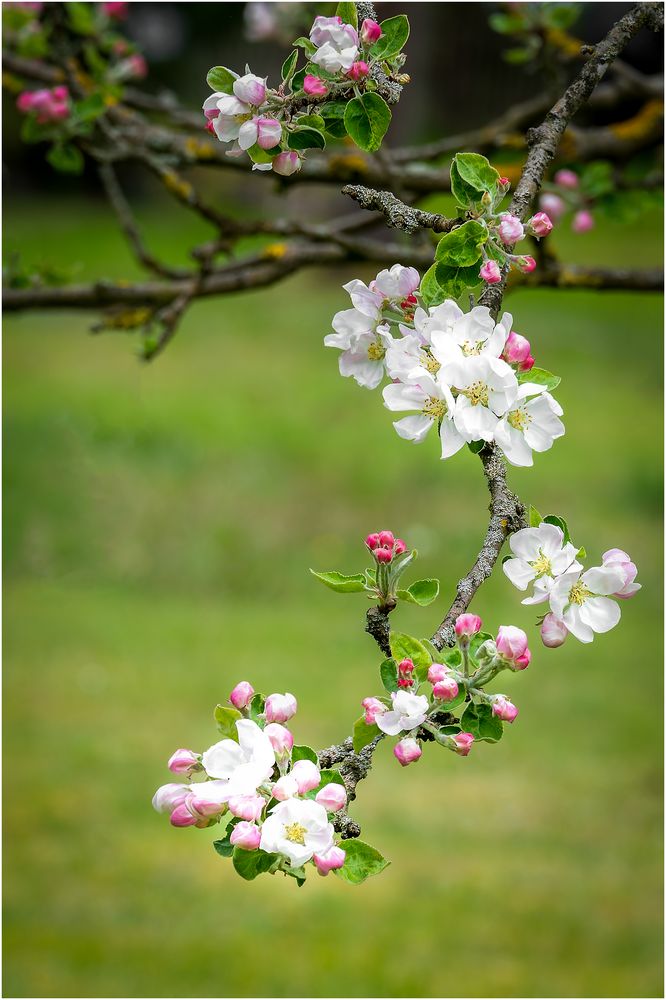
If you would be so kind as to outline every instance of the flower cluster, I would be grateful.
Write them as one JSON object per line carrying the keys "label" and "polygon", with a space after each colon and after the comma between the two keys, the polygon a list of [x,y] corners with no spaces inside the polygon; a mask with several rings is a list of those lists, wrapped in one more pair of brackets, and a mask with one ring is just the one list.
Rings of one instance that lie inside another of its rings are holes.
{"label": "flower cluster", "polygon": [[[321,875],[343,867],[346,854],[338,845],[331,816],[346,807],[347,791],[339,772],[319,769],[315,752],[306,747],[295,747],[293,735],[285,725],[297,711],[297,700],[290,694],[257,695],[248,681],[238,683],[228,698],[233,708],[217,707],[215,715],[219,728],[228,735],[201,754],[187,749],[177,749],[167,764],[172,773],[185,777],[187,782],[162,785],[152,799],[156,811],[169,814],[172,826],[206,828],[227,819],[226,837],[215,845],[220,853],[233,856],[236,869],[247,879],[262,871],[282,871],[301,880],[305,877],[304,865],[311,862]],[[203,777],[201,781],[191,780],[196,775]]]}
{"label": "flower cluster", "polygon": [[66,86],[60,85],[50,89],[46,88],[33,91],[24,91],[19,95],[16,103],[19,111],[24,114],[34,115],[36,122],[41,125],[62,121],[71,115],[71,107],[69,91]]}
{"label": "flower cluster", "polygon": [[620,620],[620,607],[613,598],[621,600],[634,596],[642,585],[635,583],[637,569],[627,553],[619,549],[611,549],[602,555],[602,565],[585,570],[577,558],[584,553],[571,543],[563,527],[546,519],[536,526],[525,528],[513,534],[510,539],[511,556],[504,559],[503,570],[510,581],[522,592],[532,585],[532,593],[521,602],[527,605],[549,602],[550,609],[541,622],[541,639],[547,647],[557,647],[563,644],[569,633],[582,642],[592,642],[595,633],[609,632]]}
{"label": "flower cluster", "polygon": [[578,174],[570,169],[560,169],[554,174],[553,182],[544,184],[544,189],[539,202],[541,209],[549,214],[553,219],[558,220],[568,212],[572,212],[571,228],[574,233],[584,233],[594,228],[595,222],[594,217],[590,209],[590,200],[582,191]]}
{"label": "flower cluster", "polygon": [[383,390],[384,405],[391,411],[412,411],[393,424],[399,436],[419,444],[435,425],[440,436],[442,459],[454,455],[464,444],[496,442],[513,465],[533,465],[532,451],[545,452],[564,432],[561,408],[547,389],[560,383],[557,377],[535,368],[529,341],[512,330],[513,317],[506,312],[497,323],[486,306],[476,306],[466,313],[451,299],[427,309],[420,305],[420,276],[414,268],[396,265],[379,273],[368,286],[357,278],[343,286],[350,296],[352,308],[336,313],[332,322],[334,333],[325,337],[324,345],[340,349],[339,367],[341,375],[354,378],[359,385],[374,390],[386,376],[392,381]]}
{"label": "flower cluster", "polygon": [[538,239],[546,236],[553,230],[553,223],[546,211],[540,211],[535,214],[524,224],[515,216],[508,212],[497,211],[499,204],[504,198],[510,187],[508,178],[500,177],[494,197],[488,192],[488,197],[484,199],[484,212],[480,219],[487,224],[489,235],[483,249],[483,262],[479,274],[480,278],[489,285],[502,281],[502,268],[514,266],[524,273],[530,273],[536,269],[536,261],[531,255],[511,253],[509,249],[529,235]]}
{"label": "flower cluster", "polygon": [[[433,740],[460,756],[468,756],[475,741],[496,742],[502,735],[502,722],[513,723],[518,713],[516,706],[503,694],[487,694],[483,688],[502,670],[521,671],[529,665],[531,657],[526,634],[515,626],[501,626],[495,638],[481,631],[482,622],[479,616],[467,612],[455,620],[457,647],[452,650],[429,652],[425,645],[409,637],[392,635],[392,647],[397,652],[382,664],[381,675],[387,696],[365,698],[362,702],[364,714],[357,724],[361,744],[368,743],[378,733],[399,738],[393,749],[394,756],[403,767],[422,757],[422,743]],[[411,648],[413,654],[398,660],[397,651]],[[462,713],[458,719],[453,713],[459,706]]]}

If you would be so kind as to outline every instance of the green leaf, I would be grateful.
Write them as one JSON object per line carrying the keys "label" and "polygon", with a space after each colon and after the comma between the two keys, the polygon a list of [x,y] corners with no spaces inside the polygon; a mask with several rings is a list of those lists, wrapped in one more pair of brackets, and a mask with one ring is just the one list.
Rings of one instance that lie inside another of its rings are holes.
{"label": "green leaf", "polygon": [[482,194],[473,187],[465,182],[461,177],[454,158],[451,164],[450,171],[450,180],[452,193],[455,198],[458,205],[462,210],[468,210],[480,206]]}
{"label": "green leaf", "polygon": [[[333,783],[339,784],[346,788],[344,780],[338,771],[331,769],[325,769],[320,772],[321,776],[321,780],[320,787],[323,787],[328,784]],[[316,795],[317,789],[313,790]]]}
{"label": "green leaf", "polygon": [[20,135],[22,141],[27,144],[32,144],[42,141],[46,138],[45,133],[44,126],[38,124],[34,115],[27,115],[23,121],[21,126]]}
{"label": "green leaf", "polygon": [[344,116],[347,102],[343,101],[330,101],[319,106],[319,113],[326,119],[344,119]]}
{"label": "green leaf", "polygon": [[552,391],[560,384],[561,378],[544,369],[538,368],[532,368],[531,370],[518,373],[518,383],[533,383],[545,386],[547,390]]}
{"label": "green leaf", "polygon": [[97,118],[105,112],[106,107],[102,94],[96,93],[90,95],[74,105],[74,111],[76,119],[80,122],[91,121]]}
{"label": "green leaf", "polygon": [[538,527],[543,519],[537,510],[530,504],[528,515],[528,523],[529,527]]}
{"label": "green leaf", "polygon": [[486,442],[482,440],[468,442],[468,447],[470,451],[474,454],[479,454],[487,444]]}
{"label": "green leaf", "polygon": [[512,34],[520,31],[524,29],[524,22],[523,17],[519,14],[493,13],[488,18],[489,26],[498,33],[503,34]]}
{"label": "green leaf", "polygon": [[336,875],[351,884],[359,884],[369,877],[378,874],[388,866],[389,862],[374,848],[361,841],[354,839],[345,841],[344,849],[346,853],[344,865],[339,869],[335,870]]}
{"label": "green leaf", "polygon": [[322,132],[314,128],[307,127],[295,129],[286,133],[287,143],[288,147],[293,150],[302,150],[315,148],[322,149],[326,147],[326,139]]}
{"label": "green leaf", "polygon": [[419,290],[419,294],[426,308],[440,304],[446,297],[437,280],[436,273],[436,262],[426,272],[422,278]]}
{"label": "green leaf", "polygon": [[409,586],[406,590],[398,590],[398,596],[399,598],[424,607],[432,603],[437,597],[439,593],[439,581],[436,579],[427,579],[417,581]]}
{"label": "green leaf", "polygon": [[488,228],[483,224],[476,221],[470,220],[451,232],[444,235],[438,243],[435,254],[435,260],[450,266],[466,267],[474,264],[482,258],[482,247],[488,238]]}
{"label": "green leaf", "polygon": [[[475,660],[480,647],[489,640],[494,640],[494,636],[487,632],[481,631],[471,638],[469,648],[469,654],[472,660]],[[447,664],[454,665],[447,660]]]}
{"label": "green leaf", "polygon": [[416,676],[419,681],[425,680],[429,668],[432,662],[432,658],[427,648],[418,640],[405,634],[390,632],[390,648],[396,662],[408,658],[412,660],[416,669]]}
{"label": "green leaf", "polygon": [[382,32],[381,36],[370,49],[372,56],[381,60],[391,59],[399,53],[409,38],[410,30],[409,22],[406,16],[401,14],[382,21],[380,25]]}
{"label": "green leaf", "polygon": [[305,884],[306,878],[306,872],[303,866],[293,868],[289,865],[281,869],[286,874],[284,875],[290,876],[296,879],[299,888]]}
{"label": "green leaf", "polygon": [[524,47],[515,47],[505,50],[502,54],[505,61],[513,65],[521,65],[527,63],[535,56],[534,46],[526,46]]}
{"label": "green leaf", "polygon": [[338,3],[336,10],[336,15],[342,19],[343,23],[351,25],[356,29],[358,26],[358,17],[356,5],[354,2],[349,2],[349,0],[343,0],[343,2]]}
{"label": "green leaf", "polygon": [[554,3],[552,4],[544,4],[543,12],[545,22],[551,27],[564,30],[572,26],[578,18],[580,14],[580,8],[578,3]]}
{"label": "green leaf", "polygon": [[354,722],[353,731],[353,749],[357,754],[366,746],[371,743],[373,739],[380,734],[380,730],[376,724],[370,725],[366,724],[364,715]]}
{"label": "green leaf", "polygon": [[237,873],[243,878],[247,880],[252,880],[260,874],[267,872],[281,859],[279,854],[265,852],[259,849],[255,850],[246,850],[235,846],[233,853],[233,865]]}
{"label": "green leaf", "polygon": [[340,593],[349,593],[365,591],[366,587],[365,578],[365,574],[346,575],[335,571],[325,572],[317,572],[310,568],[310,573],[331,589]]}
{"label": "green leaf", "polygon": [[82,152],[75,146],[71,144],[66,144],[56,143],[51,147],[46,156],[47,161],[57,170],[64,173],[81,174],[84,167],[84,158]]}
{"label": "green leaf", "polygon": [[316,53],[317,47],[310,39],[303,36],[301,36],[292,43],[294,47],[301,48],[310,56]]}
{"label": "green leaf", "polygon": [[264,711],[265,699],[263,695],[259,693],[256,693],[251,700],[249,707],[249,718],[253,721],[259,723],[260,717]]}
{"label": "green leaf", "polygon": [[577,558],[584,559],[587,557],[586,549],[582,546],[578,549],[577,554]]}
{"label": "green leaf", "polygon": [[435,264],[436,279],[444,298],[448,297],[457,299],[467,290],[476,286],[481,283],[479,263],[466,267],[450,266],[440,261]]}
{"label": "green leaf", "polygon": [[325,128],[325,122],[323,117],[319,114],[300,115],[297,121],[298,127],[307,127],[319,130]]}
{"label": "green leaf", "polygon": [[281,69],[281,77],[284,82],[289,82],[294,75],[299,56],[299,52],[296,48],[283,63]]}
{"label": "green leaf", "polygon": [[478,741],[497,742],[502,738],[503,728],[501,720],[493,714],[491,706],[485,703],[478,704],[472,701],[461,716],[460,723],[463,731],[471,733]]}
{"label": "green leaf", "polygon": [[487,158],[477,153],[458,153],[454,158],[454,162],[458,176],[465,184],[476,192],[478,198],[486,191],[493,193],[500,175],[498,171],[492,167]]}
{"label": "green leaf", "polygon": [[291,84],[292,91],[296,92],[303,89],[305,75],[307,74],[307,67],[302,68],[302,69],[295,73],[292,79]]}
{"label": "green leaf", "polygon": [[75,33],[83,35],[89,35],[93,34],[95,30],[94,9],[92,4],[74,1],[66,4],[65,11],[71,28]]}
{"label": "green leaf", "polygon": [[308,760],[318,765],[318,758],[316,753],[313,749],[306,745],[294,745],[292,749],[292,763],[294,763],[298,760]]}
{"label": "green leaf", "polygon": [[383,685],[386,691],[390,693],[398,691],[398,674],[396,661],[392,658],[387,658],[380,664],[380,674]]}
{"label": "green leaf", "polygon": [[456,647],[442,650],[438,655],[438,659],[433,662],[442,662],[448,666],[456,668],[460,668],[462,665],[462,655],[459,649]]}
{"label": "green leaf", "polygon": [[366,93],[359,97],[356,97],[349,101],[345,110],[344,121],[347,132],[359,148],[369,152],[378,151],[391,120],[391,112],[387,104],[378,94]]}
{"label": "green leaf", "polygon": [[233,91],[233,84],[238,77],[235,73],[223,66],[215,66],[210,69],[206,77],[206,81],[213,91],[231,94]]}
{"label": "green leaf", "polygon": [[255,144],[247,149],[246,151],[254,163],[267,163],[272,162],[273,158],[281,151],[279,145],[266,150]]}
{"label": "green leaf", "polygon": [[214,716],[218,730],[224,738],[229,738],[238,742],[238,734],[235,722],[244,717],[238,710],[218,704],[214,711]]}
{"label": "green leaf", "polygon": [[558,515],[548,515],[543,518],[543,522],[557,526],[562,530],[564,537],[564,542],[566,543],[571,542],[571,537],[566,520]]}
{"label": "green leaf", "polygon": [[230,836],[235,826],[241,821],[240,818],[233,817],[228,822],[223,838],[213,842],[213,846],[217,853],[225,857],[229,857],[233,855],[234,847],[230,841]]}

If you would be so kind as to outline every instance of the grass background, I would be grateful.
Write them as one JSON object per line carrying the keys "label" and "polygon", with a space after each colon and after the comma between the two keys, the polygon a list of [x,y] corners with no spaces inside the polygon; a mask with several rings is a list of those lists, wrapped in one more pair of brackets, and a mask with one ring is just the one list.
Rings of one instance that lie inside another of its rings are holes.
{"label": "grass background", "polygon": [[[478,747],[467,760],[431,747],[416,766],[401,770],[383,745],[354,809],[366,839],[393,861],[385,873],[358,888],[313,876],[302,890],[278,877],[244,884],[210,846],[216,831],[174,830],[149,807],[154,788],[168,779],[165,761],[176,746],[204,749],[216,739],[211,710],[242,677],[264,692],[292,690],[299,700],[296,739],[320,747],[347,735],[363,697],[378,691],[378,655],[362,630],[363,598],[331,594],[310,578],[308,566],[354,572],[364,566],[362,539],[368,531],[390,527],[420,549],[419,576],[439,575],[444,594],[432,609],[398,609],[395,625],[422,635],[432,632],[480,542],[488,504],[478,463],[467,451],[441,464],[434,439],[417,448],[397,438],[379,397],[338,376],[336,353],[321,346],[333,312],[347,306],[339,285],[352,274],[309,272],[268,290],[196,304],[166,354],[151,366],[141,365],[126,334],[87,338],[88,317],[73,314],[13,315],[5,323],[5,996],[662,996],[661,301],[657,295],[516,291],[507,301],[517,330],[530,337],[538,363],[559,373],[568,434],[530,470],[511,470],[511,483],[528,503],[564,515],[593,565],[609,547],[627,548],[639,565],[643,591],[623,607],[621,626],[586,647],[572,639],[559,651],[540,648],[531,611],[498,572],[473,603],[490,630],[510,621],[529,630],[535,654],[530,669],[501,683],[521,711],[501,745]],[[14,204],[7,218],[8,243],[32,262],[48,257],[80,265],[80,277],[134,275],[119,234],[98,204],[68,203]],[[660,253],[660,232],[645,220],[620,227],[604,223],[590,235],[552,237],[568,260],[653,265]],[[147,206],[142,213],[151,243],[178,261],[194,232],[190,221]]]}

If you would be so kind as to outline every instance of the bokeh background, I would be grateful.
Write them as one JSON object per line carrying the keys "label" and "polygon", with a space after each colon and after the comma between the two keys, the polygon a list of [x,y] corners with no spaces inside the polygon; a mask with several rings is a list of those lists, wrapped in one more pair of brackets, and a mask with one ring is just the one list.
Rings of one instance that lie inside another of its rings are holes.
{"label": "bokeh background", "polygon": [[[362,537],[389,526],[420,549],[419,576],[440,576],[443,596],[431,609],[399,608],[394,625],[418,635],[431,634],[480,543],[488,504],[478,463],[467,451],[441,464],[434,439],[417,448],[397,438],[379,397],[338,376],[336,355],[321,346],[332,314],[347,305],[341,282],[373,271],[303,273],[272,289],[197,303],[163,357],[146,367],[126,334],[89,337],[90,316],[63,313],[15,315],[4,322],[5,996],[490,996],[662,996],[662,420],[662,303],[650,294],[516,291],[506,301],[543,366],[559,373],[568,434],[530,470],[511,470],[511,485],[539,509],[563,514],[593,565],[610,546],[626,548],[638,562],[643,588],[613,634],[547,651],[539,646],[532,611],[498,571],[473,604],[489,628],[511,621],[532,634],[535,654],[529,670],[502,682],[521,714],[498,746],[481,745],[466,760],[432,747],[416,766],[401,770],[383,745],[353,809],[367,839],[393,861],[383,874],[358,888],[312,876],[302,890],[278,877],[244,884],[210,846],[217,831],[174,830],[149,807],[154,788],[168,779],[165,761],[178,745],[204,749],[217,739],[211,711],[238,679],[249,678],[259,691],[292,691],[298,697],[297,739],[317,747],[341,740],[378,682],[376,649],[363,631],[364,599],[334,594],[314,582],[307,567],[358,571],[364,564]],[[407,91],[395,123],[400,142],[480,120],[535,82],[500,62],[504,41],[485,30],[486,5],[410,4],[414,34],[407,51],[417,90]],[[80,280],[139,275],[94,181],[56,178],[41,166],[39,149],[20,150],[8,114],[5,245],[26,259],[73,269]],[[167,52],[149,51],[157,77],[197,106],[211,63],[279,67],[280,47],[244,40],[241,4],[135,4],[129,26],[139,39],[168,39]],[[606,219],[584,237],[559,230],[551,239],[564,259],[580,263],[653,266],[661,261],[661,220],[656,212],[623,225]],[[149,243],[174,262],[186,262],[187,248],[208,232],[186,213],[170,207],[142,176],[127,175]],[[276,202],[264,177],[240,184],[217,173],[208,190],[240,212],[274,211]],[[329,189],[288,197],[314,218],[349,208]],[[580,32],[594,38],[626,5],[587,6]],[[441,55],[479,44],[478,66]],[[656,51],[643,40],[633,58],[652,70]],[[418,79],[421,65],[442,93],[437,102]],[[495,71],[503,85],[482,89]]]}

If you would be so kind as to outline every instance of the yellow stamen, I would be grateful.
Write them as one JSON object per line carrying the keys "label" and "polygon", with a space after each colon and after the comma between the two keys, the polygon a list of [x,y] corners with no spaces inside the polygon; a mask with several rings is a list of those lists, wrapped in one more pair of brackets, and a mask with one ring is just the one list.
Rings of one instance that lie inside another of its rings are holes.
{"label": "yellow stamen", "polygon": [[550,560],[540,551],[538,559],[530,564],[538,576],[546,574],[552,575],[552,568]]}
{"label": "yellow stamen", "polygon": [[577,582],[571,589],[569,593],[569,602],[581,605],[585,602],[586,598],[590,596],[592,592],[580,582]]}
{"label": "yellow stamen", "polygon": [[380,360],[384,358],[386,352],[381,342],[375,340],[368,348],[367,355],[370,360]]}
{"label": "yellow stamen", "polygon": [[289,825],[285,825],[285,835],[287,840],[297,844],[304,845],[305,841],[306,828],[297,822]]}
{"label": "yellow stamen", "polygon": [[524,431],[531,421],[532,417],[524,410],[518,409],[510,412],[507,419],[511,426],[520,431]]}
{"label": "yellow stamen", "polygon": [[424,366],[429,373],[435,376],[440,369],[441,365],[433,356],[428,354],[424,362]]}
{"label": "yellow stamen", "polygon": [[487,384],[481,381],[478,381],[471,384],[467,389],[463,391],[473,406],[479,405],[488,406],[488,400],[489,392]]}
{"label": "yellow stamen", "polygon": [[429,397],[424,406],[422,412],[426,415],[437,419],[441,419],[447,414],[447,407],[444,401],[435,397]]}

